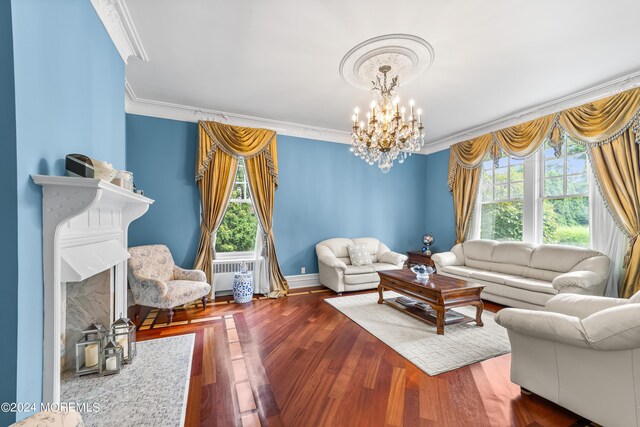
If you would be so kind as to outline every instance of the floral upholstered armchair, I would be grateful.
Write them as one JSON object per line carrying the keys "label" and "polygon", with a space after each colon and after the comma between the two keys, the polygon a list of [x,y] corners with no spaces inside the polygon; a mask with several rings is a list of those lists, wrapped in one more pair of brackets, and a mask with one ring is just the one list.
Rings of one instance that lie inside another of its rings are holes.
{"label": "floral upholstered armchair", "polygon": [[199,270],[187,270],[176,266],[169,250],[165,245],[148,245],[129,248],[130,258],[128,262],[128,279],[136,306],[136,316],[141,305],[163,309],[168,309],[169,324],[173,318],[173,308],[196,300],[201,299],[205,308],[211,287],[207,282],[206,274]]}
{"label": "floral upholstered armchair", "polygon": [[84,425],[81,415],[77,412],[72,410],[68,412],[60,411],[42,411],[20,421],[10,425],[9,427],[83,427]]}

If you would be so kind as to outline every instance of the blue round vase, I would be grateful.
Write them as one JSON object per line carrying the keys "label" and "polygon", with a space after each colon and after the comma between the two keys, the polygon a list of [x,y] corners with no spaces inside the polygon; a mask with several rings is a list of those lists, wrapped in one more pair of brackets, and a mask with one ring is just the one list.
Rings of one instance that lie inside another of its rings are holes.
{"label": "blue round vase", "polygon": [[251,301],[253,296],[254,289],[253,282],[253,272],[241,273],[239,272],[234,274],[233,289],[234,300],[238,303],[246,303]]}

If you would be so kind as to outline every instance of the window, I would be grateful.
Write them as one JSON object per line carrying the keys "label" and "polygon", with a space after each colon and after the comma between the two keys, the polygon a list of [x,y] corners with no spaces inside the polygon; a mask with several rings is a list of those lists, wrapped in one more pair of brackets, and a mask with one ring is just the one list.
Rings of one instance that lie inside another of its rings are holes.
{"label": "window", "polygon": [[498,167],[494,167],[493,159],[488,158],[483,162],[481,180],[480,206],[481,212],[480,237],[484,239],[505,240],[513,240],[518,241],[522,240],[523,230],[524,165],[524,161],[515,158],[503,157],[499,159]]}
{"label": "window", "polygon": [[542,202],[542,226],[544,243],[567,244],[588,247],[590,242],[589,235],[589,200],[588,196],[589,186],[586,147],[566,139],[561,147],[561,155],[556,158],[553,148],[546,141],[543,153],[543,176],[541,196]]}
{"label": "window", "polygon": [[214,245],[216,253],[225,253],[232,257],[235,255],[240,256],[244,255],[249,252],[253,254],[255,243],[258,224],[250,195],[249,186],[246,177],[246,172],[244,160],[240,158],[230,201],[224,216],[222,223],[214,237],[215,240]]}
{"label": "window", "polygon": [[483,163],[481,173],[481,184],[476,210],[480,215],[471,226],[472,238],[476,238],[574,245],[586,247],[590,245],[589,226],[589,174],[586,148],[563,135],[563,143],[558,157],[547,140],[542,149],[526,160],[511,158],[503,154],[496,167],[489,155]]}

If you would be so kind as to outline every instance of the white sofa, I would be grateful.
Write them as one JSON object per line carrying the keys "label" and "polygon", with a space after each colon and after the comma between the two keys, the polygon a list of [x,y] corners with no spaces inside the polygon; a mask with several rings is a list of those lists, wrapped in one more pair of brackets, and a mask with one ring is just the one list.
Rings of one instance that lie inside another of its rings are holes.
{"label": "white sofa", "polygon": [[[319,278],[321,284],[340,294],[346,291],[353,291],[376,288],[379,283],[379,277],[377,271],[396,269],[402,268],[408,256],[391,251],[385,244],[374,238],[367,237],[354,239],[342,238],[333,238],[319,242],[316,246],[316,253],[318,258]],[[366,246],[373,259],[373,264],[362,266],[352,266],[347,246],[352,244]]]}
{"label": "white sofa", "polygon": [[609,272],[610,261],[608,257],[594,250],[564,245],[536,245],[519,242],[501,242],[490,240],[471,240],[454,246],[450,252],[436,254],[432,256],[437,273],[485,285],[481,298],[514,307],[536,309],[543,309],[546,302],[558,293],[571,293],[603,296]]}
{"label": "white sofa", "polygon": [[570,294],[561,294],[550,299],[545,306],[547,312],[518,309],[503,309],[494,317],[497,323],[507,328],[512,348],[511,363],[511,380],[522,387],[601,425],[608,426],[640,427],[640,293],[636,293],[630,300]]}

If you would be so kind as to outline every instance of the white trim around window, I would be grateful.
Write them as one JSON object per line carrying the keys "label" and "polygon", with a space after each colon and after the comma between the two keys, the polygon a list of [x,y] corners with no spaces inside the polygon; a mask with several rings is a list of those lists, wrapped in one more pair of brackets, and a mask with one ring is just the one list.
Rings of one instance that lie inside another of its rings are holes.
{"label": "white trim around window", "polygon": [[[522,241],[537,244],[543,243],[543,204],[545,199],[556,199],[572,197],[588,197],[588,193],[568,194],[567,183],[568,177],[586,175],[588,181],[592,178],[587,160],[586,172],[574,173],[568,173],[567,161],[567,151],[571,140],[566,138],[563,144],[562,156],[563,166],[562,173],[557,176],[563,180],[563,194],[551,196],[545,196],[544,191],[545,167],[545,150],[550,148],[545,144],[534,154],[524,159],[524,191],[522,199],[514,198],[511,192],[511,174],[510,169],[513,165],[510,160],[501,160],[501,165],[497,169],[506,168],[508,172],[506,184],[504,182],[496,183],[496,168],[490,173],[485,173],[486,163],[483,162],[477,198],[467,238],[472,239],[481,239],[482,211],[483,204],[517,201],[522,201],[523,206],[522,227]],[[505,197],[498,197],[505,192],[496,193],[496,185],[504,186],[508,189]],[[483,191],[487,186],[487,178],[491,179],[492,191]],[[483,194],[487,196],[492,195],[491,200],[482,200]],[[485,162],[494,162],[488,156]],[[503,157],[509,157],[504,152]]]}

